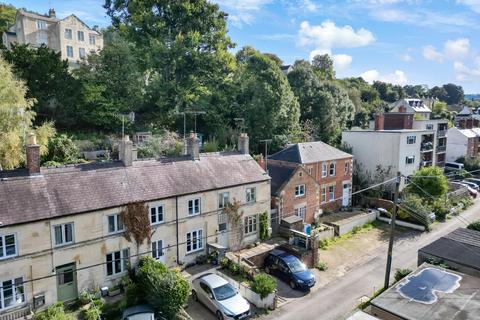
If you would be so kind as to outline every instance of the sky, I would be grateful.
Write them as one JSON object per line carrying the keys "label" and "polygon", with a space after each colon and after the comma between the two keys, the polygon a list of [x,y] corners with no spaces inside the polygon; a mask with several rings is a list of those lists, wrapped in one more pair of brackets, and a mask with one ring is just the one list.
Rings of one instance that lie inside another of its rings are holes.
{"label": "sky", "polygon": [[[480,0],[274,0],[210,0],[219,4],[220,8],[229,14],[228,21],[229,35],[236,44],[234,51],[248,44],[263,52],[275,53],[288,65],[299,59],[309,59],[320,52],[332,55],[338,78],[361,76],[369,82],[378,80],[401,84],[425,84],[430,87],[451,82],[462,85],[466,93],[480,93]],[[108,26],[110,22],[102,6],[103,0],[3,0],[19,7],[24,7],[42,13],[47,12],[50,7],[56,8],[57,16],[63,17],[73,13],[90,25]]]}

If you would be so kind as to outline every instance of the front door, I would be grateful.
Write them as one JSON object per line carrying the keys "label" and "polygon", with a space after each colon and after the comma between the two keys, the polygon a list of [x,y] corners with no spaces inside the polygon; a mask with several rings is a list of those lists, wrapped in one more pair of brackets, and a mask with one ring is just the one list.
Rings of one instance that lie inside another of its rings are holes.
{"label": "front door", "polygon": [[350,187],[347,183],[343,185],[342,205],[344,207],[348,207],[350,204]]}
{"label": "front door", "polygon": [[218,231],[219,229],[218,236],[218,243],[222,246],[226,248],[228,248],[229,247],[228,238],[227,223],[220,223],[218,226]]}
{"label": "front door", "polygon": [[57,297],[58,301],[68,301],[72,300],[77,299],[78,295],[76,273],[75,269],[76,269],[75,263],[56,267],[57,283]]}

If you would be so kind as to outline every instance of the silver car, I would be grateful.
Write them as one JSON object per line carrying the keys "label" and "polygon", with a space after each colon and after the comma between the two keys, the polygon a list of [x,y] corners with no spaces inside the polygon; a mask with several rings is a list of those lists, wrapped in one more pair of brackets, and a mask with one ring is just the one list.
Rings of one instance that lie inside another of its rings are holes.
{"label": "silver car", "polygon": [[192,281],[192,299],[202,303],[213,312],[216,314],[217,319],[221,320],[226,319],[247,319],[250,315],[250,305],[248,301],[241,296],[238,292],[228,281],[216,274],[208,273],[197,278]]}

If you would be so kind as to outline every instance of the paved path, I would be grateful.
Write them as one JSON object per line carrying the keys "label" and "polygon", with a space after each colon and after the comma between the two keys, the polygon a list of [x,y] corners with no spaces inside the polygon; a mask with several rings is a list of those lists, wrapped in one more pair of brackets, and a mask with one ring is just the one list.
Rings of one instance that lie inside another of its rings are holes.
{"label": "paved path", "polygon": [[[270,313],[265,319],[287,320],[294,319],[300,320],[307,319],[315,319],[330,320],[345,319],[359,303],[360,297],[371,296],[375,290],[383,286],[385,271],[387,245],[383,245],[380,249],[364,258],[361,264],[343,276],[331,282],[324,287],[313,293],[286,305]],[[460,218],[453,217],[445,223],[436,224],[431,232],[421,234],[409,239],[404,239],[395,243],[393,254],[392,279],[395,268],[415,268],[417,263],[417,250],[424,246],[459,227],[466,227],[467,221],[480,220],[480,201],[476,201],[474,205],[461,214]]]}

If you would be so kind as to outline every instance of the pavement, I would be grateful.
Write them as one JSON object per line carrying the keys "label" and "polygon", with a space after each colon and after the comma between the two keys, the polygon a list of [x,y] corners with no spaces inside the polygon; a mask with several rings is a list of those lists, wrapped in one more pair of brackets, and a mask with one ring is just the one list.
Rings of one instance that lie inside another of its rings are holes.
{"label": "pavement", "polygon": [[[379,249],[363,258],[360,264],[351,269],[340,278],[334,279],[323,287],[276,310],[261,318],[264,319],[288,320],[293,319],[317,319],[328,320],[345,319],[352,313],[361,300],[372,295],[377,290],[383,286],[385,274],[387,244],[383,244]],[[415,269],[417,265],[417,251],[424,246],[459,227],[465,227],[468,223],[480,218],[480,200],[478,200],[469,208],[460,214],[460,217],[453,217],[445,222],[433,225],[432,231],[418,234],[414,234],[410,237],[397,240],[394,245],[391,278],[391,284],[393,281],[393,276],[396,268],[406,268]]]}

